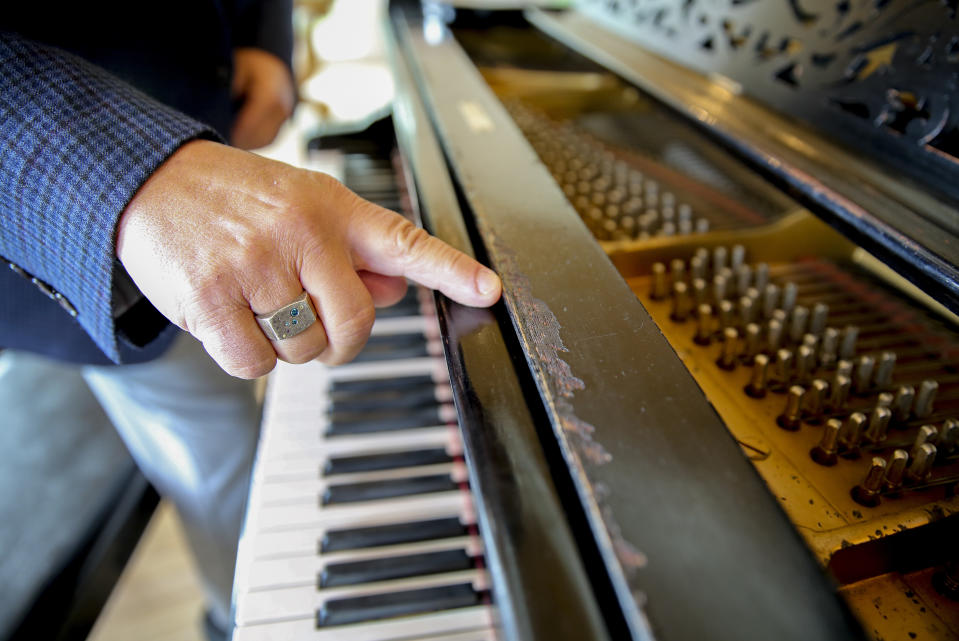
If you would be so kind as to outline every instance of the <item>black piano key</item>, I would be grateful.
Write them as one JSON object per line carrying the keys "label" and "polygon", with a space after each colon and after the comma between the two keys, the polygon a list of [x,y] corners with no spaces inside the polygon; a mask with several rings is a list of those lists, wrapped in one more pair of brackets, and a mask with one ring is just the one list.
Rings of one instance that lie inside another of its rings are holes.
{"label": "black piano key", "polygon": [[354,597],[350,597],[328,600],[317,612],[317,627],[340,625],[398,617],[472,606],[480,604],[480,594],[468,583]]}
{"label": "black piano key", "polygon": [[407,302],[401,301],[398,303],[388,307],[381,307],[376,309],[376,318],[389,318],[407,316],[421,316],[420,306],[418,301]]}
{"label": "black piano key", "polygon": [[440,416],[439,407],[415,408],[398,414],[393,410],[366,412],[330,412],[330,423],[326,431],[326,436],[334,436],[350,434],[359,434],[407,429],[445,424]]}
{"label": "black piano key", "polygon": [[368,392],[330,393],[332,411],[366,411],[382,409],[408,409],[439,404],[436,398],[436,385],[430,382],[419,387],[407,387],[399,389],[384,389]]}
{"label": "black piano key", "polygon": [[337,484],[328,486],[321,499],[323,505],[368,501],[446,491],[451,491],[457,489],[457,484],[449,474],[439,474],[387,480]]}
{"label": "black piano key", "polygon": [[443,448],[426,449],[357,456],[341,457],[332,457],[328,459],[323,469],[323,476],[331,475],[374,471],[448,463],[453,461],[453,457]]}
{"label": "black piano key", "polygon": [[428,341],[422,333],[415,333],[371,336],[364,347],[354,360],[368,361],[373,360],[385,360],[401,358],[410,358],[428,355],[427,348]]}
{"label": "black piano key", "polygon": [[328,564],[319,575],[318,582],[319,589],[367,583],[419,576],[425,576],[472,569],[474,560],[463,549],[402,555],[383,558],[341,562]]}
{"label": "black piano key", "polygon": [[353,549],[358,549],[457,537],[466,535],[469,529],[457,517],[446,518],[366,527],[328,530],[322,538],[319,545],[320,554]]}
{"label": "black piano key", "polygon": [[336,398],[338,394],[361,393],[384,390],[400,390],[425,385],[433,382],[433,377],[429,375],[415,375],[391,378],[344,380],[336,380],[332,381],[330,390],[331,398]]}
{"label": "black piano key", "polygon": [[424,339],[421,343],[387,349],[363,350],[352,360],[356,363],[417,358],[429,357],[430,355],[426,341]]}
{"label": "black piano key", "polygon": [[401,316],[416,316],[420,315],[420,302],[418,292],[416,286],[410,286],[402,299],[393,305],[387,307],[377,308],[376,313],[377,318],[381,318]]}

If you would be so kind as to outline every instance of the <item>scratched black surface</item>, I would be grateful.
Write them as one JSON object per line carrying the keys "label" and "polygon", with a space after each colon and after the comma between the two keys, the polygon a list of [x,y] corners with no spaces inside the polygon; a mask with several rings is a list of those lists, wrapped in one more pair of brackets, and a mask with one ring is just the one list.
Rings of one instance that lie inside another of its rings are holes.
{"label": "scratched black surface", "polygon": [[[447,38],[431,45],[424,40],[422,26],[399,24],[400,41],[495,268],[501,272],[507,289],[506,303],[526,359],[587,514],[634,639],[646,637],[646,619],[659,639],[860,639],[861,632],[783,514],[653,322],[603,254],[457,44]],[[494,127],[471,129],[463,118],[464,101],[487,117]]]}
{"label": "scratched black surface", "polygon": [[[499,623],[500,638],[510,641],[545,639],[561,641],[604,640],[612,638],[603,619],[549,473],[532,416],[494,311],[465,308],[437,295],[437,307],[470,473],[471,483],[483,537]],[[394,52],[392,65],[398,86],[393,115],[415,205],[428,228],[461,250],[473,255],[472,246],[444,160],[409,78],[403,59]]]}

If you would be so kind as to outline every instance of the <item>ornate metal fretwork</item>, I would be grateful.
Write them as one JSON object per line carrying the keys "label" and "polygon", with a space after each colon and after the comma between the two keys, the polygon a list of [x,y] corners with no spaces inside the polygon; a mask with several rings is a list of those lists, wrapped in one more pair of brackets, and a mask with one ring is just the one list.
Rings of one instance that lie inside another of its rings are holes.
{"label": "ornate metal fretwork", "polygon": [[741,85],[745,93],[818,128],[841,141],[889,162],[920,180],[955,196],[959,195],[959,33],[958,0],[580,0],[580,9],[646,48],[700,72],[721,74]]}

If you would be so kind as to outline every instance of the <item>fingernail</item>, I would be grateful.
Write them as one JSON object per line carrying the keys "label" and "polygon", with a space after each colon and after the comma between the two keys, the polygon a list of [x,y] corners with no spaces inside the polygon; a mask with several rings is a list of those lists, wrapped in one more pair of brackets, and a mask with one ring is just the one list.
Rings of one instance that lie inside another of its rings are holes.
{"label": "fingernail", "polygon": [[485,267],[481,269],[476,278],[476,286],[481,295],[488,295],[496,291],[500,286],[500,280],[496,273]]}

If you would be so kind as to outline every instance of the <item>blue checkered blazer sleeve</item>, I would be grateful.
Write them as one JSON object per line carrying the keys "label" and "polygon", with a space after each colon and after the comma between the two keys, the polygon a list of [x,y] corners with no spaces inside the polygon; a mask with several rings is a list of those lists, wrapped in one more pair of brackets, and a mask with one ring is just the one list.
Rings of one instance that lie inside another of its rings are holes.
{"label": "blue checkered blazer sleeve", "polygon": [[184,142],[199,137],[217,139],[216,133],[209,127],[167,107],[74,55],[9,33],[0,34],[0,255],[59,291],[75,306],[80,324],[110,359],[119,360],[111,297],[115,257],[114,234],[120,214],[142,183]]}

